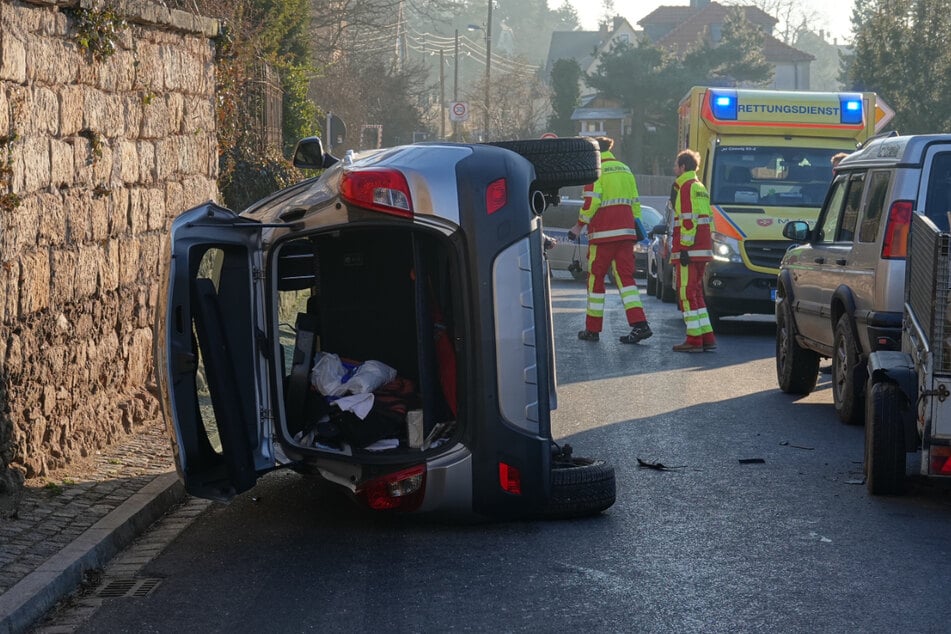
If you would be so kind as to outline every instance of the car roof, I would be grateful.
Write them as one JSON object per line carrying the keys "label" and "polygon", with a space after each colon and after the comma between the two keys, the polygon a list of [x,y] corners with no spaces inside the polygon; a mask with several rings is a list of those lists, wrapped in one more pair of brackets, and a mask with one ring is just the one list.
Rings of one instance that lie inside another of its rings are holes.
{"label": "car roof", "polygon": [[838,164],[837,171],[852,168],[862,167],[901,166],[920,166],[928,147],[937,143],[951,143],[951,134],[929,134],[924,135],[889,136],[874,138],[861,148],[850,154]]}

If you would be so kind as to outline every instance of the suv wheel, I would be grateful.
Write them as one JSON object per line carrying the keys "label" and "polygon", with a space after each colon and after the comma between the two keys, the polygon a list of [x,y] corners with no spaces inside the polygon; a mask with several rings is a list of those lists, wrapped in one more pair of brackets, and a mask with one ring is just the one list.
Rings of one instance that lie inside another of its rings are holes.
{"label": "suv wheel", "polygon": [[819,356],[816,352],[800,347],[795,340],[795,327],[791,309],[787,300],[783,298],[780,302],[776,315],[777,322],[776,331],[776,364],[778,384],[781,390],[786,393],[799,394],[808,394],[815,388],[818,378]]}
{"label": "suv wheel", "polygon": [[494,142],[487,144],[507,149],[519,154],[534,165],[536,173],[535,187],[543,191],[554,191],[562,187],[591,184],[600,177],[600,155],[597,142],[592,139],[581,137],[568,138],[518,140]]}
{"label": "suv wheel", "polygon": [[901,494],[904,487],[906,457],[902,429],[903,412],[908,405],[904,395],[896,384],[889,383],[875,383],[871,387],[868,395],[865,434],[865,470],[867,491],[873,495]]}
{"label": "suv wheel", "polygon": [[584,458],[567,457],[553,460],[551,470],[551,498],[542,513],[543,517],[549,519],[565,519],[595,515],[610,507],[615,502],[616,490],[614,467],[604,461]]}
{"label": "suv wheel", "polygon": [[862,376],[865,372],[864,363],[860,362],[857,344],[848,315],[843,315],[835,325],[832,364],[832,390],[835,409],[841,421],[852,426],[864,423],[864,391],[865,383]]}
{"label": "suv wheel", "polygon": [[652,273],[648,270],[646,278],[646,294],[649,296],[655,296],[656,292],[657,281],[656,276],[656,272]]}

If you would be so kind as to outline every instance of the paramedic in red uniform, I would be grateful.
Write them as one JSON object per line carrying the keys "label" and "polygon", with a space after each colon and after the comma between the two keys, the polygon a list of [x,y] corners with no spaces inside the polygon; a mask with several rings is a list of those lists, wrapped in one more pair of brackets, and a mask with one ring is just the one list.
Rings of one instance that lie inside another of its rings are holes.
{"label": "paramedic in red uniform", "polygon": [[715,350],[717,345],[704,300],[702,281],[706,265],[712,258],[712,217],[708,192],[697,176],[696,171],[699,167],[700,155],[692,150],[683,150],[677,155],[674,168],[676,178],[671,194],[674,210],[674,222],[671,255],[679,293],[679,301],[686,327],[686,341],[673,346],[673,352],[702,352]]}
{"label": "paramedic in red uniform", "polygon": [[640,216],[641,210],[635,178],[628,166],[615,158],[611,152],[613,140],[606,137],[597,137],[601,153],[601,177],[594,183],[584,188],[584,201],[577,224],[569,231],[569,239],[576,240],[587,224],[589,246],[588,251],[588,284],[585,329],[578,333],[578,339],[597,342],[602,329],[605,301],[605,275],[611,272],[619,291],[631,332],[619,338],[622,343],[633,344],[648,338],[653,334],[648,324],[634,276],[635,264],[633,249],[637,239],[636,219]]}

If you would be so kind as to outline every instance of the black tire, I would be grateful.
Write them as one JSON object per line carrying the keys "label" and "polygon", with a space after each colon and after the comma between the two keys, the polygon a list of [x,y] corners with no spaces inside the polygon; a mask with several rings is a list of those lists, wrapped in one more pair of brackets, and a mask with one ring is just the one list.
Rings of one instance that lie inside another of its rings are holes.
{"label": "black tire", "polygon": [[832,388],[835,410],[841,421],[850,425],[859,425],[864,422],[865,408],[865,364],[860,360],[858,348],[848,315],[843,315],[835,325],[832,364]]}
{"label": "black tire", "polygon": [[711,326],[715,332],[720,332],[722,324],[721,318],[721,314],[708,308],[708,318],[710,322]]}
{"label": "black tire", "polygon": [[658,281],[660,288],[659,298],[665,303],[673,303],[677,301],[677,293],[673,283],[673,274],[672,269],[665,269],[665,272],[663,276],[659,276]]}
{"label": "black tire", "polygon": [[646,278],[646,294],[649,296],[656,296],[657,279],[648,272]]}
{"label": "black tire", "polygon": [[776,321],[776,364],[778,384],[781,390],[786,393],[807,395],[815,388],[818,378],[819,356],[816,352],[800,347],[795,340],[795,327],[788,301],[784,297],[777,306]]}
{"label": "black tire", "polygon": [[535,186],[542,191],[554,191],[562,187],[584,185],[595,182],[600,176],[600,152],[596,141],[583,137],[569,137],[567,138],[518,140],[494,142],[489,144],[516,152],[533,164],[536,174]]}
{"label": "black tire", "polygon": [[904,394],[897,385],[885,382],[873,383],[870,388],[866,405],[865,448],[865,466],[866,486],[869,493],[873,495],[898,495],[904,491],[906,460],[906,451],[902,426],[908,404]]}
{"label": "black tire", "polygon": [[571,458],[567,460],[557,460],[552,462],[551,479],[551,497],[541,515],[547,519],[564,519],[582,517],[598,514],[614,504],[616,497],[616,487],[614,467],[602,460],[595,460],[583,458]]}

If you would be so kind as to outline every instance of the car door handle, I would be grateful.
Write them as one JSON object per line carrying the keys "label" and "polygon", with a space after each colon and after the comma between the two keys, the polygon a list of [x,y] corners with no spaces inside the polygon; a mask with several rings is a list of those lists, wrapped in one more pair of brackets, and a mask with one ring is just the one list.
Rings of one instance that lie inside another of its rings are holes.
{"label": "car door handle", "polygon": [[816,257],[815,259],[814,257],[814,262],[818,264],[822,264],[825,262],[825,258],[823,257]]}
{"label": "car door handle", "polygon": [[841,265],[843,266],[847,264],[847,260],[843,258],[839,259],[836,259],[835,262],[837,265]]}

